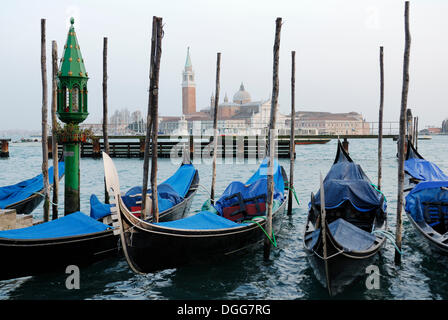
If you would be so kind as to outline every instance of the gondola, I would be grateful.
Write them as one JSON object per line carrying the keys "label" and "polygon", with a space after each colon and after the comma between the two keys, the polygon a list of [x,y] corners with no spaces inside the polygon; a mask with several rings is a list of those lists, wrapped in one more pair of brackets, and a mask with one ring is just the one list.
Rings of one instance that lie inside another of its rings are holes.
{"label": "gondola", "polygon": [[[353,162],[338,140],[336,159],[316,195],[312,193],[303,240],[310,263],[317,278],[328,290],[331,295],[338,294],[362,274],[366,272],[366,267],[372,263],[374,258],[386,241],[385,232],[387,228],[387,221],[386,200],[383,194],[373,185],[360,166]],[[324,190],[325,207],[321,209],[321,194]],[[324,225],[322,227],[322,217],[325,213]]]}
{"label": "gondola", "polygon": [[409,183],[405,191],[406,193],[404,209],[409,220],[414,228],[423,238],[429,246],[444,254],[448,254],[448,176],[435,164],[425,159],[416,151],[411,142],[408,141],[408,146],[405,164],[405,175]]}
{"label": "gondola", "polygon": [[444,254],[448,254],[448,181],[426,181],[420,183],[408,193],[405,199],[405,211],[408,218],[414,228],[426,241],[429,246]]}
{"label": "gondola", "polygon": [[[189,210],[193,198],[199,185],[199,175],[197,170],[189,160],[184,160],[176,172],[157,187],[158,191],[159,221],[170,221],[179,219],[184,217]],[[131,188],[122,195],[123,204],[127,212],[138,218],[141,218],[142,186],[136,186]],[[92,194],[90,200],[91,207],[90,216],[105,223],[112,224],[111,213],[111,207],[115,207],[115,204],[106,204],[99,201],[96,195]],[[145,220],[152,221],[153,218],[149,213]],[[147,190],[147,195],[151,194],[151,190]]]}
{"label": "gondola", "polygon": [[[29,214],[42,202],[44,190],[43,175],[42,173],[32,178],[18,183],[14,185],[0,187],[0,209],[15,209],[17,214]],[[63,162],[59,162],[58,166],[59,170],[59,179],[63,178],[65,166]],[[48,171],[49,182],[50,186],[53,184],[53,167],[50,167]]]}
{"label": "gondola", "polygon": [[[90,216],[81,212],[75,212],[55,220],[20,229],[0,231],[0,254],[3,258],[0,264],[0,280],[40,274],[50,272],[59,272],[64,273],[67,266],[74,265],[81,267],[106,258],[119,255],[120,251],[118,246],[119,238],[118,233],[114,232],[116,228],[109,222],[110,214],[113,209],[111,205],[100,203],[96,196],[92,196]],[[176,172],[158,187],[169,194],[166,199],[161,195],[160,201],[165,207],[160,216],[165,220],[175,219],[184,215],[187,210],[196,191],[199,180],[198,171],[190,164],[182,164]],[[135,198],[130,200],[138,202],[138,198],[135,193],[137,188],[132,188],[128,193]],[[180,202],[169,208],[169,201],[177,201],[180,195]],[[129,208],[130,215],[138,215],[138,212]],[[175,196],[173,189],[180,194]]]}
{"label": "gondola", "polygon": [[405,175],[404,186],[404,192],[408,192],[412,190],[417,184],[423,181],[441,181],[448,180],[448,176],[435,164],[425,159],[418,152],[413,145],[411,141],[407,140],[407,145],[404,168]]}
{"label": "gondola", "polygon": [[[127,210],[120,195],[120,186],[117,172],[111,159],[104,153],[103,158],[105,168],[107,189],[117,205],[116,213],[113,217],[120,226],[120,232],[121,242],[125,256],[131,269],[135,272],[141,274],[167,268],[177,267],[187,264],[198,262],[219,260],[220,258],[244,252],[254,247],[266,237],[264,229],[266,224],[265,214],[266,206],[267,176],[266,177],[267,161],[263,162],[259,169],[245,184],[237,181],[232,183],[228,186],[219,200],[205,210],[188,217],[170,222],[150,223],[137,218]],[[272,213],[272,222],[274,234],[279,232],[287,201],[287,177],[283,168],[276,161],[274,171],[275,190],[274,195],[274,205]]]}

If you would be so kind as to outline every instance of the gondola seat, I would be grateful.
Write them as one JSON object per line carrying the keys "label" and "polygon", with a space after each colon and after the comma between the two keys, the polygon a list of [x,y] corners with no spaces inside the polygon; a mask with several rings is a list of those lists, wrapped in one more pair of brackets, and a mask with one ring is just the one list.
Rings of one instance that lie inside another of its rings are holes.
{"label": "gondola seat", "polygon": [[446,233],[448,230],[448,203],[444,202],[428,202],[424,201],[426,202],[422,202],[424,214],[424,218],[426,223],[439,233],[442,234]]}
{"label": "gondola seat", "polygon": [[448,190],[446,189],[448,185],[448,181],[428,181],[426,182],[420,182],[406,197],[406,202],[405,209],[416,223],[425,223],[434,229],[438,233],[443,234],[448,231]]}
{"label": "gondola seat", "polygon": [[241,192],[238,192],[228,197],[224,200],[229,200],[236,199],[234,205],[222,208],[224,218],[237,222],[245,220],[250,219],[257,216],[262,216],[266,214],[266,194],[262,194],[249,198],[243,198]]}
{"label": "gondola seat", "polygon": [[[232,182],[226,189],[220,199],[216,202],[214,206],[220,215],[233,220],[240,220],[247,216],[265,215],[267,192],[267,184],[268,186],[267,178],[260,178],[249,185],[238,181]],[[283,189],[281,189],[276,186],[274,189],[274,201],[283,201]]]}

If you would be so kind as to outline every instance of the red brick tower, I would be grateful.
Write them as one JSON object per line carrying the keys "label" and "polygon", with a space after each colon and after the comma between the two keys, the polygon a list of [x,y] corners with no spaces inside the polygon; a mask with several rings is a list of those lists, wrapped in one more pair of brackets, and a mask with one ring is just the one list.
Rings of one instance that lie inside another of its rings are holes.
{"label": "red brick tower", "polygon": [[187,52],[187,56],[185,66],[183,73],[182,90],[182,110],[184,115],[192,114],[196,112],[196,90],[194,77],[194,73],[192,67],[190,55],[188,46]]}

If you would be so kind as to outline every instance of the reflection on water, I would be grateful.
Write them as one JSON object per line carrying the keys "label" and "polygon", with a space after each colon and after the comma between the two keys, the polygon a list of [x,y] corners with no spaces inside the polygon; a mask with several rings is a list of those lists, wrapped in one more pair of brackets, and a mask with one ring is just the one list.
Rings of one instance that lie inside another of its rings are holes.
{"label": "reflection on water", "polygon": [[[66,275],[63,269],[60,273],[0,281],[0,299],[328,299],[328,293],[316,279],[307,259],[302,240],[310,193],[318,191],[320,171],[324,177],[332,164],[336,150],[336,140],[323,145],[302,145],[296,147],[297,157],[295,165],[295,187],[301,205],[294,204],[294,211],[292,217],[285,217],[282,233],[276,235],[278,247],[272,249],[270,262],[263,261],[262,249],[235,258],[213,263],[207,263],[160,271],[143,276],[133,274],[123,258],[112,258],[81,269],[80,290],[69,290],[65,288]],[[448,258],[428,252],[404,215],[403,254],[401,267],[394,264],[394,246],[388,241],[377,261],[380,273],[380,289],[366,290],[364,277],[332,299],[448,299],[448,276],[446,269]],[[0,185],[12,184],[38,174],[41,169],[41,144],[10,144],[10,158],[0,160]],[[387,138],[383,143],[383,192],[388,200],[389,230],[394,233],[396,218],[397,178],[396,143]],[[102,200],[104,196],[102,160],[81,159],[81,211],[89,213],[89,197],[94,192]],[[377,141],[373,139],[351,139],[350,144],[350,156],[361,165],[373,183],[377,182]],[[218,164],[216,191],[219,195],[232,180],[246,181],[259,165],[247,163]],[[448,154],[446,147],[448,137],[438,136],[431,140],[419,141],[419,152],[428,159],[438,164],[444,172],[448,172]],[[142,183],[142,159],[114,159],[119,174],[122,191]],[[177,164],[172,164],[169,159],[159,159],[159,181],[166,179],[178,168]],[[211,180],[211,165],[207,163],[197,163],[201,183],[209,191]],[[190,215],[199,211],[209,193],[200,187],[191,207]],[[289,160],[281,158],[280,162],[289,172]],[[37,219],[42,218],[42,205],[34,213]],[[63,199],[63,180],[59,199]]]}

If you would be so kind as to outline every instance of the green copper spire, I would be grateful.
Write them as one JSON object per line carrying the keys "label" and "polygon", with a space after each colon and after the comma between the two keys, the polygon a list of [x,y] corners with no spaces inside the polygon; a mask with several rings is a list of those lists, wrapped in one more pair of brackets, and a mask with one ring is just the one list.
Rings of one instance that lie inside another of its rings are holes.
{"label": "green copper spire", "polygon": [[81,53],[79,44],[77,39],[76,34],[74,27],[74,18],[72,17],[70,21],[71,25],[68,34],[66,44],[64,47],[64,53],[62,58],[60,67],[59,72],[59,76],[65,76],[82,77],[87,78],[87,74],[83,59]]}
{"label": "green copper spire", "polygon": [[67,37],[66,43],[58,74],[58,104],[57,113],[60,120],[66,123],[78,124],[84,121],[88,117],[87,102],[87,85],[88,77],[74,28],[74,19],[70,18],[71,25]]}

